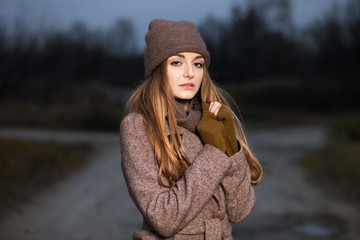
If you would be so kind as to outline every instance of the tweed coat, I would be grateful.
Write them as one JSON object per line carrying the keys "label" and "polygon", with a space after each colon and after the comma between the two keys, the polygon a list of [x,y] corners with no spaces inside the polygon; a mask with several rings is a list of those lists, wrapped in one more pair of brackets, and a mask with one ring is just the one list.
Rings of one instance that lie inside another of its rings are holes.
{"label": "tweed coat", "polygon": [[[189,129],[179,124],[179,130],[186,153],[191,163],[182,178],[171,188],[162,187],[158,181],[158,168],[155,162],[154,153],[146,134],[143,115],[136,113],[130,113],[123,120],[120,127],[120,140],[122,168],[130,196],[143,216],[143,228],[135,230],[132,239],[151,240],[163,239],[210,240],[232,240],[232,227],[230,223],[239,223],[249,214],[255,203],[255,193],[250,181],[250,170],[242,146],[239,151],[230,157],[225,154],[215,147],[207,144],[204,145],[194,129]],[[169,135],[168,126],[165,131]]]}

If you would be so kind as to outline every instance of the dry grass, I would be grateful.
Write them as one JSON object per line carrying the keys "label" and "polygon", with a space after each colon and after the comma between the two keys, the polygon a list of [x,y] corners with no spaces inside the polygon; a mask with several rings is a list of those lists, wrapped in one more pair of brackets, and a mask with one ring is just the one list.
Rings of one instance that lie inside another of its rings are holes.
{"label": "dry grass", "polygon": [[355,199],[355,201],[360,201],[360,177],[359,173],[360,165],[360,142],[341,141],[330,144],[320,151],[312,153],[306,156],[303,161],[306,167],[312,172],[315,179],[323,183],[329,183],[336,186],[340,192],[351,198]]}
{"label": "dry grass", "polygon": [[90,145],[84,144],[79,144],[63,145],[52,143],[31,142],[20,140],[10,140],[0,139],[0,217],[8,209],[13,207],[17,204],[28,200],[30,196],[38,192],[67,175],[81,168],[87,161],[87,155],[91,150]]}

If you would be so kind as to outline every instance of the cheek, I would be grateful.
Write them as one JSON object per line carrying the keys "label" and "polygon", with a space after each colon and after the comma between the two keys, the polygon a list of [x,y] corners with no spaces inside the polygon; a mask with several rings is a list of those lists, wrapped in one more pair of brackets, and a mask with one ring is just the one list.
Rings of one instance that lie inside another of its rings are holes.
{"label": "cheek", "polygon": [[166,71],[166,75],[168,82],[168,83],[171,89],[173,90],[174,87],[176,82],[176,77],[174,73],[174,71],[168,70]]}
{"label": "cheek", "polygon": [[177,79],[175,78],[168,78],[168,82],[170,89],[174,92],[178,91],[177,90]]}
{"label": "cheek", "polygon": [[173,82],[175,83],[179,78],[180,77],[182,76],[182,73],[180,69],[178,68],[174,68],[168,67],[166,71],[167,79],[168,77],[169,82]]}
{"label": "cheek", "polygon": [[197,76],[196,80],[198,85],[201,85],[204,75],[203,71],[199,72],[199,74]]}

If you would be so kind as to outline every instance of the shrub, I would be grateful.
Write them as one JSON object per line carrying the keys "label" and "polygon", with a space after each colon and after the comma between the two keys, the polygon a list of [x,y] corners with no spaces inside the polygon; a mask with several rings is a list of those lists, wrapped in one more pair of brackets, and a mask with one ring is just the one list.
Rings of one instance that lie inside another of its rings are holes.
{"label": "shrub", "polygon": [[351,115],[353,116],[348,116],[342,117],[332,122],[329,127],[329,134],[332,138],[337,139],[356,141],[360,141],[360,115]]}

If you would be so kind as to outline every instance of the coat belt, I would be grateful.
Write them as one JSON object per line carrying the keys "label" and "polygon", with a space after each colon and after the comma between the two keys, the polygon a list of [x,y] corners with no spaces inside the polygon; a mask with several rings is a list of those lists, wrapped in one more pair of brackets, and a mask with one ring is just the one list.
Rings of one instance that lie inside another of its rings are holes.
{"label": "coat belt", "polygon": [[[227,236],[223,236],[223,222],[218,218],[215,218],[211,219],[198,219],[194,222],[191,223],[190,228],[185,228],[178,232],[179,235],[175,234],[174,240],[175,239],[183,239],[184,234],[185,235],[193,235],[204,234],[205,236],[205,240],[233,240],[233,239],[230,232],[229,234],[231,235]],[[144,224],[144,228],[149,227],[148,229],[151,229],[149,225],[147,225],[145,221]],[[226,214],[225,217],[224,221],[228,221]],[[144,230],[145,232],[145,229],[141,229]]]}

